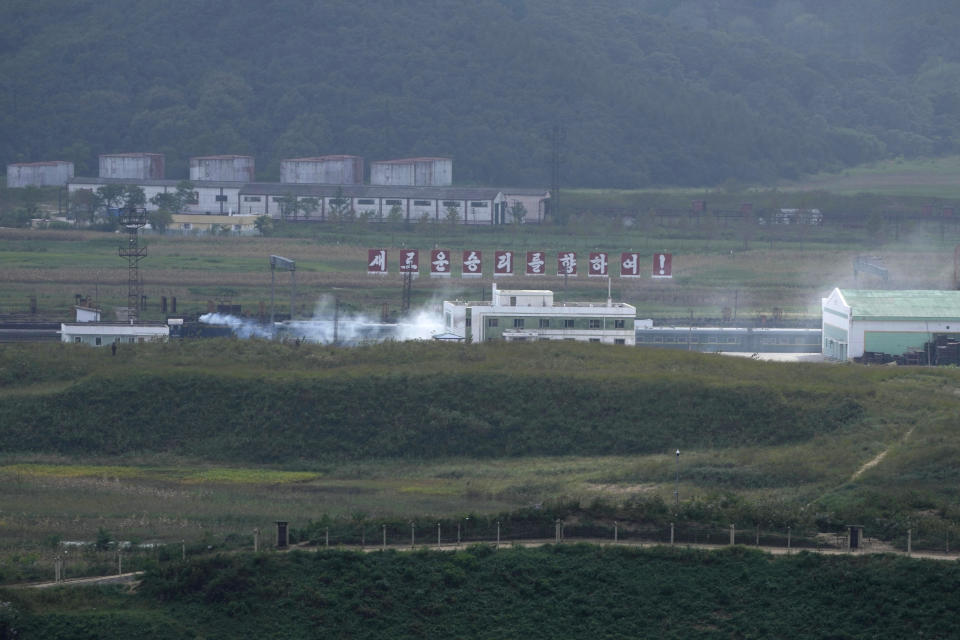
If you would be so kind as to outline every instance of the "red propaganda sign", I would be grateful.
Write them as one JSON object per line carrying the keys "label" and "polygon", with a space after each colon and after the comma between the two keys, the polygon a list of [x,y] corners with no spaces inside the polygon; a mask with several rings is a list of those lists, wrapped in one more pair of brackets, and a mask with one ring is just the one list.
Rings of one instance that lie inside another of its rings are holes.
{"label": "red propaganda sign", "polygon": [[380,249],[368,249],[368,274],[373,275],[387,274],[387,251]]}
{"label": "red propaganda sign", "polygon": [[539,251],[534,251],[526,253],[526,275],[531,276],[541,276],[545,275],[545,268],[546,264],[545,259],[545,252]]}
{"label": "red propaganda sign", "polygon": [[478,278],[482,277],[482,252],[478,250],[464,250],[462,258],[462,278]]}
{"label": "red propaganda sign", "polygon": [[577,260],[575,252],[562,252],[558,254],[557,269],[557,274],[560,276],[564,276],[577,277]]}
{"label": "red propaganda sign", "polygon": [[609,274],[609,257],[608,253],[602,252],[591,252],[589,255],[589,264],[588,277],[607,277]]}
{"label": "red propaganda sign", "polygon": [[620,262],[620,273],[621,277],[637,278],[641,276],[640,272],[639,253],[621,253]]}
{"label": "red propaganda sign", "polygon": [[513,269],[514,251],[495,251],[495,255],[494,276],[513,276]]}
{"label": "red propaganda sign", "polygon": [[409,273],[417,275],[419,274],[419,251],[416,249],[404,249],[400,251],[400,264],[399,269],[402,274]]}
{"label": "red propaganda sign", "polygon": [[430,272],[430,277],[450,277],[451,273],[451,268],[450,251],[443,249],[436,249],[431,251]]}
{"label": "red propaganda sign", "polygon": [[672,278],[672,254],[666,253],[655,253],[653,256],[653,268],[652,277],[657,278]]}

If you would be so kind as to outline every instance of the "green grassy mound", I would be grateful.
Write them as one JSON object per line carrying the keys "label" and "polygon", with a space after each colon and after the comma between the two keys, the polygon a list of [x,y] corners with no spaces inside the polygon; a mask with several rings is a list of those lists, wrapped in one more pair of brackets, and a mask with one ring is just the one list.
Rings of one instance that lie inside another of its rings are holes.
{"label": "green grassy mound", "polygon": [[[822,385],[813,378],[791,380],[782,374],[765,376],[758,364],[747,376],[738,376],[729,363],[710,356],[557,346],[448,348],[444,345],[387,345],[356,351],[224,342],[215,362],[204,359],[210,345],[171,345],[129,351],[118,359],[87,349],[51,349],[63,358],[55,366],[61,380],[49,387],[43,385],[58,375],[37,365],[43,357],[8,357],[8,390],[0,407],[0,447],[7,452],[51,452],[82,455],[168,452],[219,461],[278,462],[301,459],[423,458],[633,454],[665,451],[681,442],[685,448],[705,449],[798,442],[854,424],[866,415],[862,403],[843,389]],[[267,360],[250,363],[244,355],[252,348],[264,350]],[[90,356],[95,363],[79,362],[78,356]],[[283,362],[286,351],[296,354]]]}

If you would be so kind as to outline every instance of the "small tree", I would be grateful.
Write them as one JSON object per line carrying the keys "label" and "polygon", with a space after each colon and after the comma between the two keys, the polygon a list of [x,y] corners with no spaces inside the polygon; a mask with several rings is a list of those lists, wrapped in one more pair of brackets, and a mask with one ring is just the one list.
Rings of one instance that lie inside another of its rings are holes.
{"label": "small tree", "polygon": [[183,180],[177,183],[175,195],[177,206],[177,211],[181,211],[189,204],[198,204],[198,193],[195,191],[193,183],[188,180]]}
{"label": "small tree", "polygon": [[124,187],[122,199],[123,199],[123,207],[143,207],[146,203],[146,198],[144,188],[134,185],[128,185]]}
{"label": "small tree", "polygon": [[524,224],[525,218],[527,214],[527,210],[524,204],[520,200],[515,200],[509,209],[512,218],[515,224]]}
{"label": "small tree", "polygon": [[343,193],[342,187],[338,187],[334,197],[330,200],[329,215],[330,222],[343,222],[352,219],[350,203]]}
{"label": "small tree", "polygon": [[89,189],[78,189],[73,195],[70,205],[74,219],[78,225],[82,219],[92,224],[95,221],[97,212],[102,205],[100,200],[93,190]]}
{"label": "small tree", "polygon": [[259,215],[254,222],[254,226],[261,236],[269,236],[273,229],[273,219],[267,215]]}
{"label": "small tree", "polygon": [[98,530],[94,546],[97,551],[104,551],[108,550],[112,540],[110,533],[101,526]]}
{"label": "small tree", "polygon": [[394,204],[391,208],[387,216],[387,222],[397,228],[404,222],[403,215],[403,207],[399,204]]}
{"label": "small tree", "polygon": [[305,218],[309,218],[319,210],[320,206],[320,202],[318,198],[314,197],[306,197],[299,199],[296,205],[303,214]]}
{"label": "small tree", "polygon": [[456,225],[459,221],[460,217],[459,208],[451,205],[446,207],[446,218],[447,222],[451,224],[451,226]]}
{"label": "small tree", "polygon": [[147,214],[147,220],[153,229],[161,233],[165,232],[167,228],[173,221],[172,214],[165,209],[158,209]]}
{"label": "small tree", "polygon": [[99,205],[106,209],[116,209],[121,207],[124,202],[126,189],[124,185],[111,184],[98,187],[95,193]]}

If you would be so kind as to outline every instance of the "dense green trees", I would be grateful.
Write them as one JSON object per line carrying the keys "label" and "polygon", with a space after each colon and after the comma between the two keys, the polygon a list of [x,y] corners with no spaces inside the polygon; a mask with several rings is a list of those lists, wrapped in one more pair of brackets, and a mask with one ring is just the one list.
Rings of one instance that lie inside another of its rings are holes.
{"label": "dense green trees", "polygon": [[215,153],[254,153],[261,179],[277,179],[280,158],[325,153],[355,153],[371,160],[408,155],[453,155],[458,182],[542,185],[549,181],[550,128],[560,122],[567,129],[562,175],[566,184],[598,187],[759,182],[896,155],[955,153],[960,149],[960,57],[951,40],[960,23],[960,9],[946,0],[825,3],[819,0],[767,3],[739,0],[717,4],[679,0],[606,0],[597,4],[563,0],[482,0],[471,3],[406,2],[267,2],[239,7],[223,0],[191,4],[188,10],[140,0],[72,3],[67,11],[57,0],[9,0],[0,9],[0,163],[61,157],[76,162],[78,174],[94,174],[96,153],[136,150],[166,152],[169,176],[185,175],[188,156]]}

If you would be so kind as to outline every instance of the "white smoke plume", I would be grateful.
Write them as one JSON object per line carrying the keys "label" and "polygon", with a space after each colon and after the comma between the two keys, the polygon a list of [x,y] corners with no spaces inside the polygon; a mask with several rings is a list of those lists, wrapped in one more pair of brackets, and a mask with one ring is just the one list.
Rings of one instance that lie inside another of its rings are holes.
{"label": "white smoke plume", "polygon": [[[395,324],[383,322],[361,313],[336,312],[333,297],[324,295],[316,304],[312,318],[304,320],[296,320],[276,323],[277,338],[288,340],[300,340],[323,344],[353,345],[394,340],[401,341],[430,339],[434,334],[443,332],[443,319],[435,303],[413,311]],[[210,313],[200,316],[199,320],[203,323],[229,326],[239,338],[257,337],[271,338],[270,327],[250,320],[223,314]]]}
{"label": "white smoke plume", "polygon": [[222,325],[230,327],[236,336],[242,338],[250,338],[254,337],[265,338],[270,338],[271,334],[269,326],[260,324],[251,320],[234,316],[228,314],[214,313],[208,313],[200,316],[199,321],[205,324]]}

